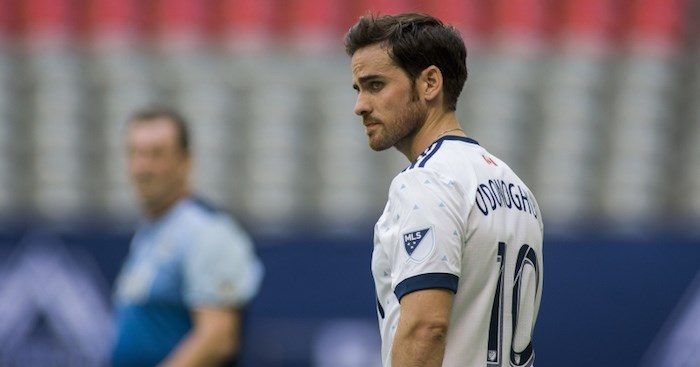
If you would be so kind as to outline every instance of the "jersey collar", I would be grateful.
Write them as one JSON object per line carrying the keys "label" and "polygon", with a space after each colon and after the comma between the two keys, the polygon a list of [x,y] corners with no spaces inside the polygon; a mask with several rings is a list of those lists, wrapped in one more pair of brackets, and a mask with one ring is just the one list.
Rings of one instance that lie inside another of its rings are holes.
{"label": "jersey collar", "polygon": [[436,142],[449,140],[458,141],[462,141],[467,143],[479,145],[478,141],[475,140],[471,138],[467,137],[452,135],[446,135],[436,140]]}

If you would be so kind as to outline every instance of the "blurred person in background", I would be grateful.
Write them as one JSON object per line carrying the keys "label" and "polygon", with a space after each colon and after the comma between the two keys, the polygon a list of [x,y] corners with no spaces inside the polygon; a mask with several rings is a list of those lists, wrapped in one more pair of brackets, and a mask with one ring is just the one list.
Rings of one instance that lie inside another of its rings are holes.
{"label": "blurred person in background", "polygon": [[372,269],[377,295],[377,310],[382,340],[382,358],[384,366],[456,367],[513,366],[532,366],[534,359],[532,337],[542,295],[542,266],[543,221],[533,194],[509,167],[465,134],[456,117],[456,103],[467,77],[465,45],[456,29],[427,14],[408,13],[380,17],[364,16],[350,29],[345,38],[346,51],[351,58],[353,88],[358,92],[354,113],[361,116],[371,149],[379,151],[395,147],[408,158],[411,164],[393,179],[385,209],[375,227]]}
{"label": "blurred person in background", "polygon": [[243,310],[256,294],[263,276],[263,269],[250,238],[231,217],[210,207],[192,194],[189,177],[192,163],[187,124],[180,114],[167,108],[151,107],[133,113],[125,131],[129,175],[144,215],[131,242],[129,254],[118,277],[114,296],[118,334],[112,357],[112,366],[233,366],[240,348]]}

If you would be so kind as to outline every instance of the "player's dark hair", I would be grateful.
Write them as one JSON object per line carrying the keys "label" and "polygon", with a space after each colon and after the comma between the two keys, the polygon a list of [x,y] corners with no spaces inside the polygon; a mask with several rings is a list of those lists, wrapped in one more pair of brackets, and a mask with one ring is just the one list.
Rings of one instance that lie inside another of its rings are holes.
{"label": "player's dark hair", "polygon": [[424,69],[432,65],[436,66],[442,73],[444,86],[444,103],[446,109],[452,111],[456,110],[457,100],[467,79],[466,57],[467,53],[464,43],[459,33],[454,27],[442,23],[439,19],[423,13],[405,13],[396,15],[387,15],[378,17],[372,14],[360,17],[359,21],[351,27],[345,37],[345,47],[347,55],[352,56],[358,49],[379,43],[386,46],[390,57],[395,64],[404,70],[413,83]]}
{"label": "player's dark hair", "polygon": [[190,152],[190,140],[189,127],[187,122],[183,115],[174,109],[166,106],[153,105],[151,106],[143,107],[133,112],[128,120],[130,125],[147,122],[162,118],[171,121],[175,127],[177,132],[177,141],[178,145],[187,156]]}

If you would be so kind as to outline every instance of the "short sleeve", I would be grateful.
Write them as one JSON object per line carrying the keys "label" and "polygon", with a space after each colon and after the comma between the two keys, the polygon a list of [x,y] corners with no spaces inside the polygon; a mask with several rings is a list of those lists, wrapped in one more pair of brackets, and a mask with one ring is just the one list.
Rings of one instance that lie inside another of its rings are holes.
{"label": "short sleeve", "polygon": [[464,217],[468,212],[463,191],[453,180],[432,170],[424,169],[416,169],[403,172],[393,182],[390,190],[391,214],[397,228],[396,243],[392,244],[390,256],[392,267],[394,292],[399,300],[406,294],[418,290],[440,288],[456,292],[460,275],[462,250],[464,239],[463,229]]}
{"label": "short sleeve", "polygon": [[257,294],[263,277],[263,267],[255,254],[252,242],[247,234],[242,231],[235,223],[227,218],[221,216],[215,218],[201,228],[199,235],[195,236],[197,240],[188,248],[184,261],[184,297],[187,304],[194,307],[201,306],[242,307],[247,303]]}

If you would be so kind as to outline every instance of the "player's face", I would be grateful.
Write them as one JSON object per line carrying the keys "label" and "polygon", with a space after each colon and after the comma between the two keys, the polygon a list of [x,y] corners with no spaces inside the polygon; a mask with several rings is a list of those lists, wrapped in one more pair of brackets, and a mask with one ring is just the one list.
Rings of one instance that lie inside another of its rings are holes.
{"label": "player's face", "polygon": [[165,118],[143,123],[135,123],[130,125],[127,135],[128,166],[131,182],[141,203],[145,210],[151,213],[157,213],[167,208],[177,200],[187,189],[187,183],[189,172],[189,160],[188,156],[177,143],[177,130],[173,123]]}
{"label": "player's face", "polygon": [[353,79],[353,86],[358,93],[355,109],[355,113],[360,116],[365,127],[365,132],[368,137],[370,147],[377,151],[384,150],[393,146],[399,148],[404,145],[408,145],[410,140],[422,126],[426,119],[427,113],[427,107],[419,100],[415,87],[405,72],[393,63],[386,49],[377,44],[357,50],[351,60]]}

